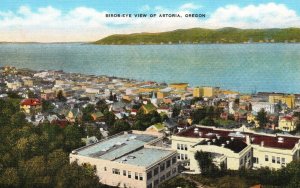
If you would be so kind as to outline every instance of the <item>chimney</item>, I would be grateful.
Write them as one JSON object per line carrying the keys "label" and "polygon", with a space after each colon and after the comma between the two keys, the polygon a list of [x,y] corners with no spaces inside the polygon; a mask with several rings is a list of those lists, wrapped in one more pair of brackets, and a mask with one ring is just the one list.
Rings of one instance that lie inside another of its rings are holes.
{"label": "chimney", "polygon": [[261,147],[264,147],[264,141],[261,141]]}
{"label": "chimney", "polygon": [[250,137],[249,135],[246,135],[246,144],[249,145],[251,144]]}
{"label": "chimney", "polygon": [[284,138],[282,137],[278,137],[278,143],[283,143],[284,142]]}

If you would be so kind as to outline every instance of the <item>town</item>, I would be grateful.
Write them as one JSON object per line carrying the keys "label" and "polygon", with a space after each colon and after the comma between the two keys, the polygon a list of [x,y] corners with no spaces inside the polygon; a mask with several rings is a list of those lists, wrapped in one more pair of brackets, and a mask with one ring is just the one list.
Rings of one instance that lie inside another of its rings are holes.
{"label": "town", "polygon": [[292,162],[300,159],[300,94],[261,92],[247,94],[212,86],[200,86],[190,87],[188,83],[160,83],[152,81],[142,81],[117,77],[90,75],[75,73],[69,73],[59,70],[51,70],[37,71],[9,66],[0,68],[0,100],[17,99],[19,108],[27,122],[36,127],[46,123],[51,126],[66,129],[70,127],[79,127],[82,132],[80,141],[66,146],[69,156],[70,163],[76,163],[82,166],[92,166],[101,183],[110,186],[148,188],[163,186],[165,182],[184,174],[191,175],[216,173],[221,170],[237,171],[243,169],[249,169],[254,170],[264,168],[275,171],[285,168]]}

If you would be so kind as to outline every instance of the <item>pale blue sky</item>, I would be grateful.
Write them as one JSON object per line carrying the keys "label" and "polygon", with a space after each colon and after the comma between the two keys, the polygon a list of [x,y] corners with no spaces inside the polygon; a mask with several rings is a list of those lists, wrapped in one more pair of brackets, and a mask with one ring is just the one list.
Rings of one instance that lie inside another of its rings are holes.
{"label": "pale blue sky", "polygon": [[[44,42],[59,41],[93,41],[111,34],[120,33],[143,32],[155,32],[172,30],[182,28],[200,27],[209,28],[231,27],[250,28],[300,27],[300,0],[242,0],[238,1],[218,0],[106,0],[48,0],[0,0],[0,41],[40,41]],[[105,18],[106,13],[168,13],[178,13],[184,16],[182,18]],[[206,18],[185,18],[184,14],[201,13],[206,14]]]}

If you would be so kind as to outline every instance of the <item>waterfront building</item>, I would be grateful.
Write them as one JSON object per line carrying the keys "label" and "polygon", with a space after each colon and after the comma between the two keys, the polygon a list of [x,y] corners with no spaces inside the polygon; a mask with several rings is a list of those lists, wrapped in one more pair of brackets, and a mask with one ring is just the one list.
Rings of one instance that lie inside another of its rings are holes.
{"label": "waterfront building", "polygon": [[188,86],[188,83],[172,83],[168,85],[170,86],[169,87],[176,90],[186,90]]}
{"label": "waterfront building", "polygon": [[70,162],[76,162],[81,165],[91,164],[96,169],[96,173],[100,178],[101,183],[113,186],[137,188],[156,188],[161,183],[177,175],[178,171],[177,160],[177,154],[176,150],[169,149],[161,147],[163,143],[163,139],[162,134],[151,132],[131,131],[118,134],[98,142],[72,151],[70,155]]}
{"label": "waterfront building", "polygon": [[193,97],[202,97],[203,95],[203,89],[199,87],[195,87],[193,90]]}
{"label": "waterfront building", "polygon": [[295,106],[295,95],[291,95],[279,94],[272,94],[270,95],[269,96],[269,103],[280,103],[285,104],[291,109],[293,109]]}

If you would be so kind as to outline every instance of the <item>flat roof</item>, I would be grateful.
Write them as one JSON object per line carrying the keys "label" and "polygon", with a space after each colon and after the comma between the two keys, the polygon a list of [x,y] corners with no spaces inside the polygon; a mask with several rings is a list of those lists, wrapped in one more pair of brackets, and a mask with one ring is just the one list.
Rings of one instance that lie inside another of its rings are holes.
{"label": "flat roof", "polygon": [[142,149],[126,155],[121,158],[120,158],[115,161],[122,163],[139,166],[147,167],[164,158],[172,154],[173,153],[175,153],[175,151],[161,149],[153,148],[144,148]]}
{"label": "flat roof", "polygon": [[124,134],[116,136],[106,140],[104,140],[92,145],[77,149],[77,155],[80,155],[89,157],[102,159],[109,160],[114,160],[135,150],[140,149],[147,143],[159,137],[156,137],[158,136],[143,134],[137,134],[127,133],[129,134]]}

